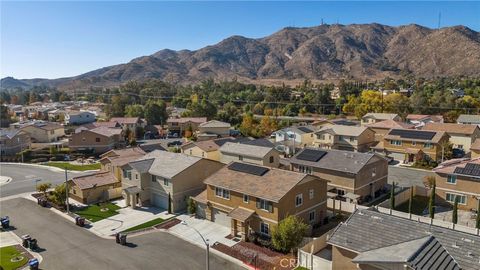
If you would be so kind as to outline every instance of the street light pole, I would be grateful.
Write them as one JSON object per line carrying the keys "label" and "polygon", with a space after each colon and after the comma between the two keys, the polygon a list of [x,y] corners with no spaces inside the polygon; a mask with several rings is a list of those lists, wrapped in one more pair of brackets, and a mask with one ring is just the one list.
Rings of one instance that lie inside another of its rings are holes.
{"label": "street light pole", "polygon": [[66,210],[68,214],[69,212],[69,208],[68,191],[68,179],[67,168],[65,165],[65,185],[66,201]]}
{"label": "street light pole", "polygon": [[206,246],[206,270],[209,270],[209,246],[208,239],[205,239],[201,233],[196,229],[195,228],[188,225],[186,221],[182,221],[181,224],[189,227],[195,231],[201,238]]}

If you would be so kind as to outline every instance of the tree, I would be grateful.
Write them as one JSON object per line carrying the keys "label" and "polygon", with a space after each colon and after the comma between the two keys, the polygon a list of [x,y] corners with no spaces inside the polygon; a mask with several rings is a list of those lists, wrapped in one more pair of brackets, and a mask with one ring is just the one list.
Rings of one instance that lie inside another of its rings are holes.
{"label": "tree", "polygon": [[61,206],[65,205],[66,201],[66,188],[65,184],[60,184],[62,185],[57,185],[52,192],[50,198],[49,196],[49,200],[58,205],[62,205]]}
{"label": "tree", "polygon": [[452,223],[457,224],[458,220],[458,198],[459,200],[458,196],[455,196],[454,205],[452,215]]}
{"label": "tree", "polygon": [[265,109],[263,105],[261,103],[257,103],[257,105],[256,103],[252,110],[252,113],[258,115],[262,115],[264,113],[264,109]]}
{"label": "tree", "polygon": [[125,112],[125,108],[126,104],[125,99],[123,99],[121,95],[116,95],[111,98],[111,102],[107,109],[107,115],[110,117],[123,117]]}
{"label": "tree", "polygon": [[410,195],[408,209],[408,213],[411,214],[412,212],[412,207],[414,194],[413,191],[413,187],[410,187]]}
{"label": "tree", "polygon": [[435,201],[436,183],[435,178],[434,176],[431,176],[427,177],[428,181],[433,181],[432,186],[429,201],[429,215],[432,220],[434,218],[435,206]]}
{"label": "tree", "polygon": [[384,99],[385,107],[385,111],[392,113],[396,113],[398,114],[403,118],[404,118],[412,111],[410,106],[410,102],[409,98],[399,93],[388,94]]}
{"label": "tree", "polygon": [[0,127],[9,127],[10,123],[10,115],[8,113],[8,108],[2,104],[1,106],[0,104]]}
{"label": "tree", "polygon": [[296,216],[289,216],[284,219],[278,223],[278,226],[273,230],[272,235],[272,241],[273,247],[277,250],[282,252],[287,253],[299,245],[308,229],[308,225],[304,223],[301,219]]}
{"label": "tree", "polygon": [[188,200],[188,209],[187,209],[189,214],[193,214],[196,213],[196,204],[194,200],[190,197]]}
{"label": "tree", "polygon": [[144,112],[145,118],[148,124],[151,125],[161,125],[165,124],[168,117],[168,114],[166,110],[166,104],[162,101],[160,101],[148,100],[144,108]]}
{"label": "tree", "polygon": [[255,122],[252,114],[250,113],[249,113],[243,116],[243,118],[241,125],[240,123],[239,131],[245,136],[251,136],[255,127]]}
{"label": "tree", "polygon": [[128,117],[138,117],[143,118],[144,116],[144,110],[143,106],[138,104],[133,104],[135,105],[129,105],[125,106],[125,116]]}
{"label": "tree", "polygon": [[46,194],[47,190],[51,188],[52,184],[50,183],[42,183],[38,185],[37,184],[36,190],[39,192],[43,193],[44,197],[46,197]]}
{"label": "tree", "polygon": [[392,185],[390,196],[390,207],[393,211],[395,207],[395,182],[393,182]]}

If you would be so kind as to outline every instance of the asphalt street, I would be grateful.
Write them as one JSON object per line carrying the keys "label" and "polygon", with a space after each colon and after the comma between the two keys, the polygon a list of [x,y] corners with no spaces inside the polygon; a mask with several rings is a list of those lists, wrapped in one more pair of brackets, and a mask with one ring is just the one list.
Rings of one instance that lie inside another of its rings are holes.
{"label": "asphalt street", "polygon": [[[65,182],[65,176],[64,172],[54,170],[54,169],[38,167],[38,166],[11,164],[6,164],[0,163],[0,175],[10,177],[13,179],[8,183],[0,186],[0,197],[4,197],[27,192],[33,192],[36,188],[36,184],[44,182],[49,182],[53,185],[59,184]],[[68,171],[68,176],[69,178],[86,174],[91,174],[92,172],[89,173]]]}
{"label": "asphalt street", "polygon": [[424,176],[433,175],[433,173],[429,171],[413,169],[409,168],[389,166],[388,175],[388,182],[390,185],[393,181],[400,186],[405,187],[409,187],[415,185],[419,186],[423,186]]}
{"label": "asphalt street", "polygon": [[[117,245],[114,240],[102,239],[58,215],[48,209],[40,207],[33,202],[22,198],[2,201],[0,208],[1,215],[6,215],[10,216],[11,223],[15,228],[13,232],[20,236],[28,234],[37,239],[41,251],[40,253],[44,260],[40,265],[41,269],[59,270],[68,269],[143,269],[205,269],[205,250],[182,240],[165,232],[156,232],[127,238],[128,246]],[[210,269],[230,269],[235,270],[244,268],[211,253],[210,258]]]}

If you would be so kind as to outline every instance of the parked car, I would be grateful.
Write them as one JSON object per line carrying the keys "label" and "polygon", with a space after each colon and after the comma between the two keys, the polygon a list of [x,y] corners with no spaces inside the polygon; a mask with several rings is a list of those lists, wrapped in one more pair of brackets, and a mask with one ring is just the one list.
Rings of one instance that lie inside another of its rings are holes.
{"label": "parked car", "polygon": [[177,141],[168,142],[167,145],[169,147],[178,146],[182,145],[182,142],[177,140]]}
{"label": "parked car", "polygon": [[177,133],[168,133],[167,136],[167,138],[178,138],[179,136],[179,134]]}
{"label": "parked car", "polygon": [[463,149],[455,148],[452,151],[452,158],[461,158],[465,156],[465,153]]}

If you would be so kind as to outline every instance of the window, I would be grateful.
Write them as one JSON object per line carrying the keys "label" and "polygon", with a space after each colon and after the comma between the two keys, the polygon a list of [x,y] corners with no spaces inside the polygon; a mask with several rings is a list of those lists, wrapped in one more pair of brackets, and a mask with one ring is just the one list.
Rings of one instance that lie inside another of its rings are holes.
{"label": "window", "polygon": [[345,194],[345,190],[341,189],[337,189],[337,195],[342,196],[346,195]]}
{"label": "window", "polygon": [[396,140],[391,140],[390,143],[391,145],[395,145],[400,146],[402,145],[402,141]]}
{"label": "window", "polygon": [[309,198],[312,199],[314,198],[314,189],[310,189],[309,192]]}
{"label": "window", "polygon": [[138,174],[135,174],[135,179],[138,179]]}
{"label": "window", "polygon": [[124,178],[126,178],[130,180],[131,180],[131,171],[129,170],[124,170],[123,173]]}
{"label": "window", "polygon": [[458,150],[459,149],[463,149],[463,145],[457,145]]}
{"label": "window", "polygon": [[156,182],[156,176],[154,175],[151,176],[151,181],[154,182]]}
{"label": "window", "polygon": [[269,157],[269,162],[272,163],[274,163],[274,157],[272,156]]}
{"label": "window", "polygon": [[260,233],[265,235],[269,235],[269,224],[261,222],[260,225]]}
{"label": "window", "polygon": [[323,134],[319,137],[321,137],[321,140],[325,140],[325,135]]}
{"label": "window", "polygon": [[296,194],[295,201],[295,206],[298,207],[302,205],[303,203],[303,194],[298,194],[297,196]]}
{"label": "window", "polygon": [[340,141],[343,140],[343,136],[340,135],[339,138]]}
{"label": "window", "polygon": [[315,210],[314,210],[310,212],[309,213],[309,222],[311,223],[315,222]]}
{"label": "window", "polygon": [[86,139],[85,137],[82,137],[82,140],[83,142],[87,140]]}
{"label": "window", "polygon": [[163,185],[165,186],[169,186],[169,182],[167,178],[166,180],[164,177],[163,181]]}
{"label": "window", "polygon": [[424,143],[424,147],[427,148],[432,148],[432,144],[430,143]]}
{"label": "window", "polygon": [[243,161],[243,156],[239,156],[238,159],[241,161]]}
{"label": "window", "polygon": [[221,188],[216,187],[215,190],[215,195],[218,197],[226,199],[230,199],[230,194],[229,190],[228,190]]}
{"label": "window", "polygon": [[205,152],[202,151],[202,159],[205,155]]}
{"label": "window", "polygon": [[300,165],[299,168],[299,172],[305,173],[308,174],[312,174],[312,170],[311,167]]}
{"label": "window", "polygon": [[190,148],[189,153],[189,155],[192,155],[192,150]]}
{"label": "window", "polygon": [[273,212],[273,206],[272,202],[262,199],[257,199],[257,208],[260,209],[265,210],[271,212]]}
{"label": "window", "polygon": [[243,196],[243,202],[245,203],[249,203],[249,195],[245,194]]}
{"label": "window", "polygon": [[98,137],[96,138],[95,139],[96,142],[100,142],[100,138]]}
{"label": "window", "polygon": [[375,177],[376,175],[376,168],[373,168],[372,171],[372,177]]}
{"label": "window", "polygon": [[447,175],[447,183],[454,184],[456,184],[456,175]]}
{"label": "window", "polygon": [[458,203],[461,204],[466,204],[466,196],[464,195],[454,194],[450,193],[446,193],[446,200],[454,204],[456,197],[458,197]]}
{"label": "window", "polygon": [[355,138],[354,137],[350,137],[349,140],[350,142],[354,142]]}
{"label": "window", "polygon": [[411,144],[413,145],[411,146],[416,146],[416,142],[414,141],[413,140]]}

